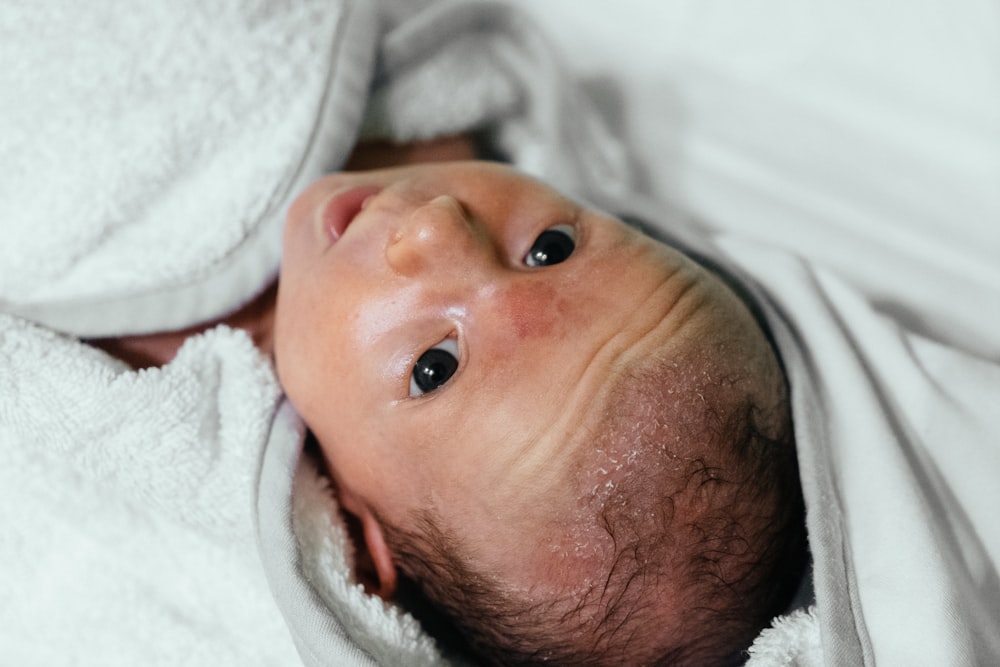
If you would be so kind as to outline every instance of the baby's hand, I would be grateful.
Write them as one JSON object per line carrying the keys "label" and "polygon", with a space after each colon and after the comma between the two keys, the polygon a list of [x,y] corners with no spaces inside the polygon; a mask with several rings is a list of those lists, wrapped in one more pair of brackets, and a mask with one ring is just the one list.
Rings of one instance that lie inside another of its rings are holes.
{"label": "baby's hand", "polygon": [[386,140],[369,140],[358,143],[344,166],[344,171],[356,171],[432,162],[438,162],[476,159],[476,149],[472,138],[467,134],[445,136],[427,140],[399,144]]}

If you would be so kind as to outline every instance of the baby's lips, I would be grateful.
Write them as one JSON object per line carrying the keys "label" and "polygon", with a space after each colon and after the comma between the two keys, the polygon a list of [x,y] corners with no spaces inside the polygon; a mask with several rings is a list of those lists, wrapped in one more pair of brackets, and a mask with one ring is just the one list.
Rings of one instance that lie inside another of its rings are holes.
{"label": "baby's lips", "polygon": [[322,211],[322,225],[331,243],[337,242],[354,219],[366,205],[370,198],[379,192],[381,187],[372,185],[363,185],[349,188],[336,193],[325,204]]}

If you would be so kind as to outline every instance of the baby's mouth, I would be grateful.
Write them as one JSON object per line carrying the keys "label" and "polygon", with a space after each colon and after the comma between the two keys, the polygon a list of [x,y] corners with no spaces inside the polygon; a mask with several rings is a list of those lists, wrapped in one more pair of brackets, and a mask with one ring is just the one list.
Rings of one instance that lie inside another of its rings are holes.
{"label": "baby's mouth", "polygon": [[343,235],[347,228],[364,207],[368,200],[380,191],[379,186],[365,185],[347,189],[337,193],[325,204],[322,213],[322,225],[331,243],[336,243]]}

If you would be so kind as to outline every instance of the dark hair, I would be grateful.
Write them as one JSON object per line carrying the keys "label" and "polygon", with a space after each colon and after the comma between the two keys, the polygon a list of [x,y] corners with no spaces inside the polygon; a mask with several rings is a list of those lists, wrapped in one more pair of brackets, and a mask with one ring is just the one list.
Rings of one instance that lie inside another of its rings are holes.
{"label": "dark hair", "polygon": [[[786,388],[776,362],[771,377],[760,379],[716,367],[696,374],[684,369],[703,362],[703,357],[688,359],[649,359],[623,375],[610,393],[601,426],[593,436],[591,451],[643,451],[645,458],[599,497],[582,498],[594,508],[590,516],[609,536],[613,547],[596,584],[583,593],[566,594],[538,604],[515,595],[494,575],[479,570],[464,557],[466,546],[430,511],[413,515],[406,529],[383,522],[386,540],[404,574],[416,581],[428,599],[450,618],[483,660],[502,665],[709,665],[743,661],[742,652],[764,626],[788,604],[802,576],[806,559],[804,513]],[[762,392],[751,389],[758,381],[766,386]]]}

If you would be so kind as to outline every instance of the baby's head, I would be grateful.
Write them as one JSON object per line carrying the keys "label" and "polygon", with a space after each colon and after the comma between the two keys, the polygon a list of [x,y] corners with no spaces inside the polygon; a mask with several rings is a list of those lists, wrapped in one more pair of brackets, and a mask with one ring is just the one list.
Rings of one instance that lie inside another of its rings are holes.
{"label": "baby's head", "polygon": [[805,547],[785,379],[769,343],[746,305],[714,275],[680,253],[601,213],[582,208],[546,186],[505,167],[487,163],[451,163],[325,177],[308,188],[288,212],[274,343],[279,374],[290,398],[317,438],[337,484],[341,504],[358,519],[383,595],[396,588],[397,567],[452,617],[475,645],[506,663],[601,664],[707,663],[740,651],[789,598]]}

